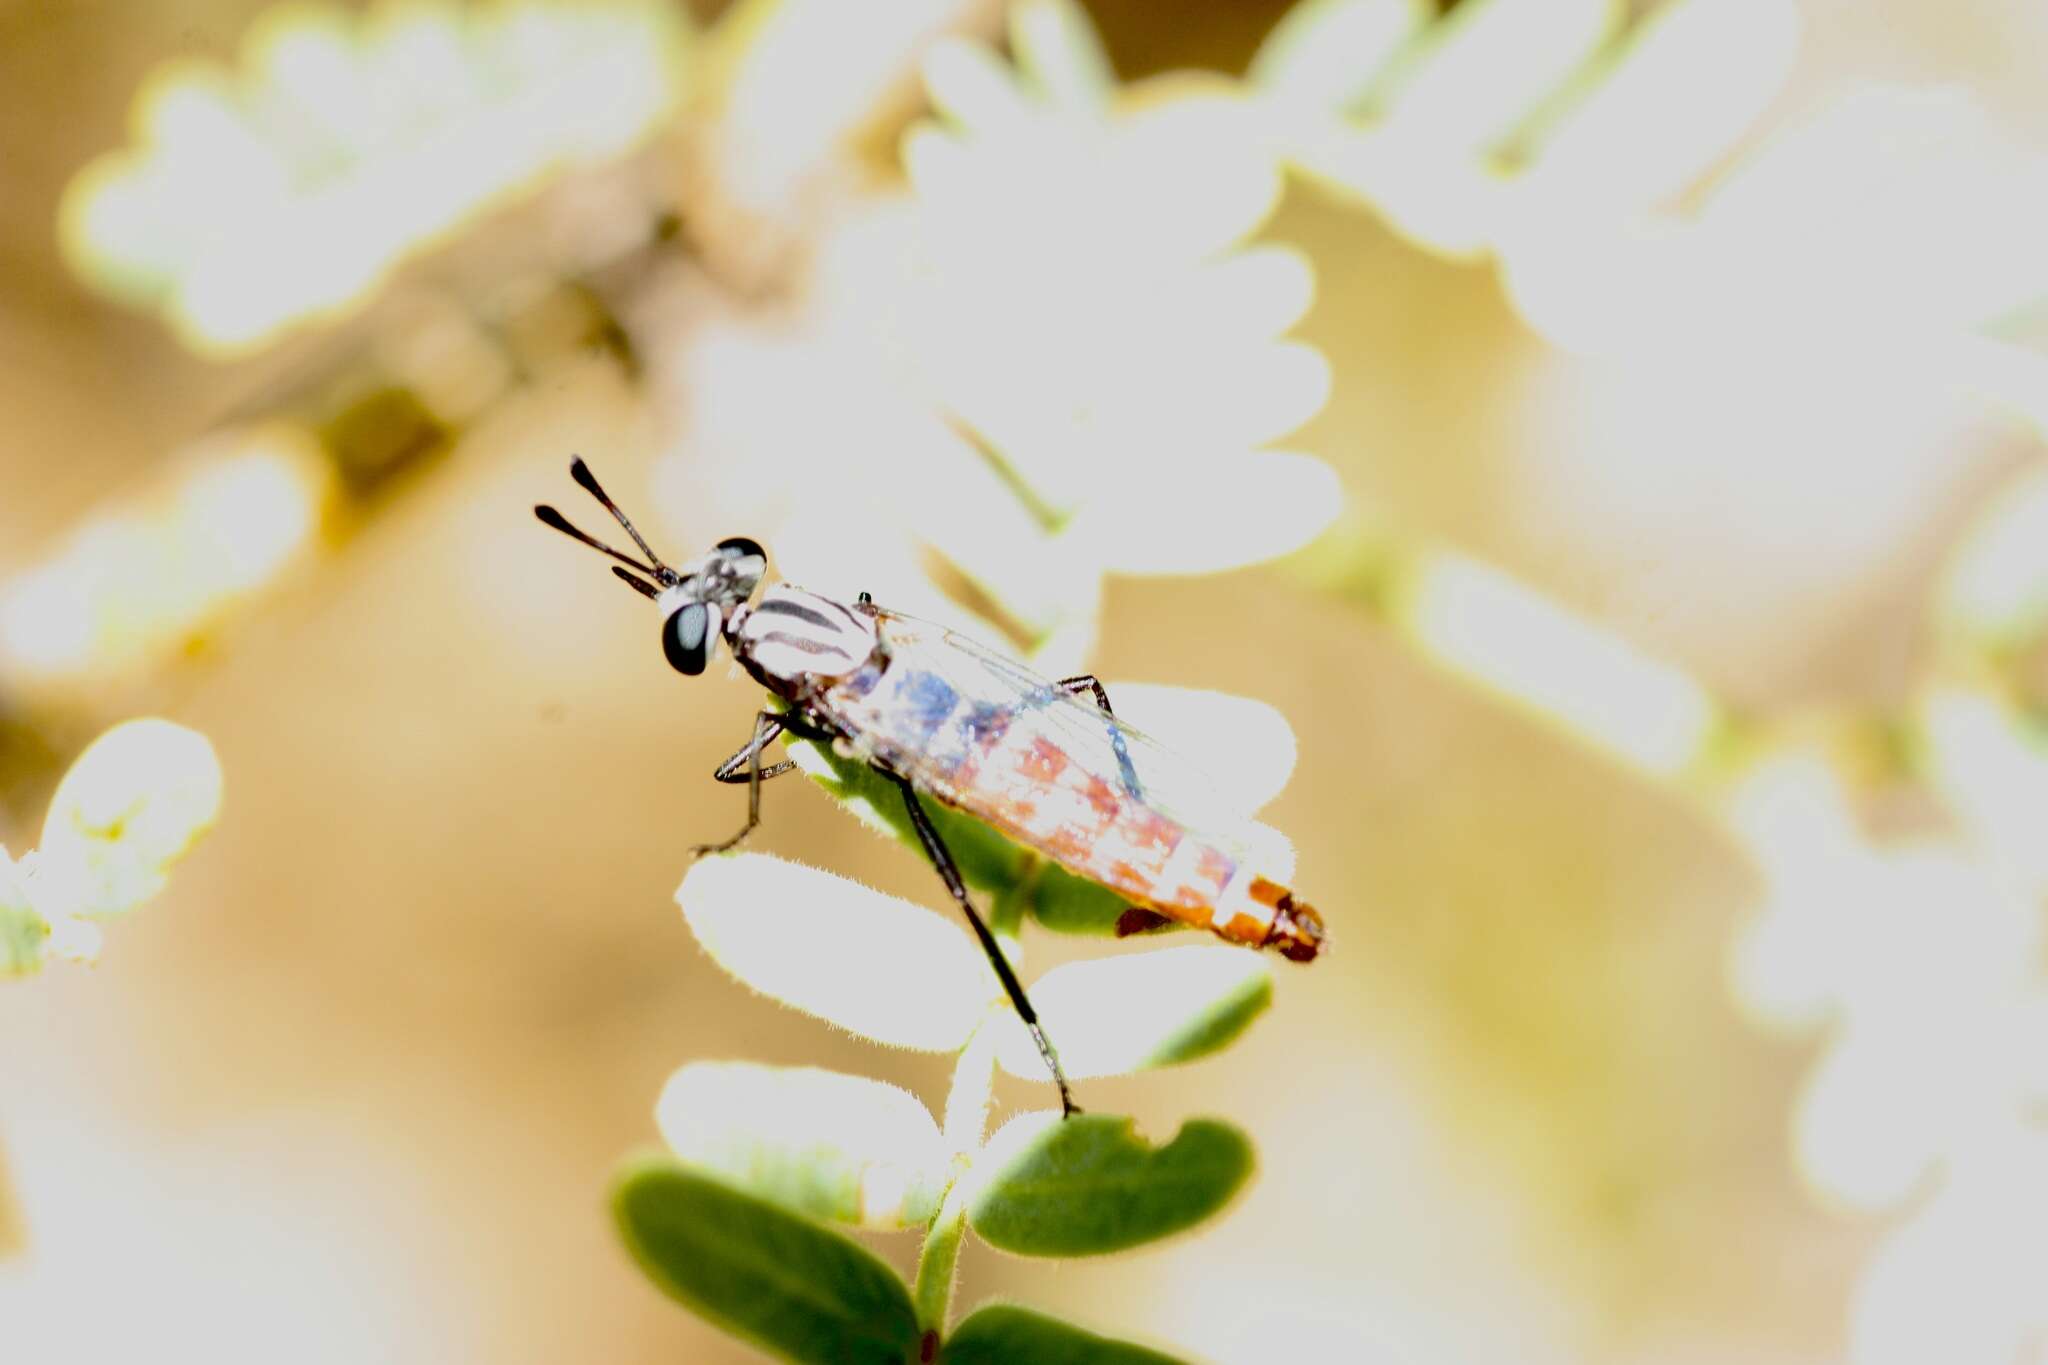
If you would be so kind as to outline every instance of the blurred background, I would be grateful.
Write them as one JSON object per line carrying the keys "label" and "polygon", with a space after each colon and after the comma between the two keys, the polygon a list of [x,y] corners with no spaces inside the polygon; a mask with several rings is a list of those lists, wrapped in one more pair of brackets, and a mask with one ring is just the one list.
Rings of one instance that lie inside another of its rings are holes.
{"label": "blurred background", "polygon": [[[279,5],[206,3],[0,7],[0,842],[25,851],[65,765],[110,722],[159,713],[210,736],[227,776],[221,825],[88,971],[66,960],[0,987],[0,1357],[28,1360],[736,1361],[753,1357],[649,1288],[614,1241],[602,1192],[677,1064],[723,1055],[880,1075],[937,1102],[948,1060],[883,1051],[750,996],[702,955],[671,903],[691,843],[728,833],[743,798],[707,775],[745,736],[758,689],[723,668],[686,683],[661,660],[653,612],[529,512],[551,500],[591,527],[564,474],[579,451],[671,557],[747,533],[806,585],[957,617],[1053,669],[1230,691],[1277,706],[1301,744],[1293,782],[1262,817],[1288,831],[1336,951],[1280,978],[1273,1011],[1228,1055],[1087,1092],[1163,1136],[1188,1114],[1228,1115],[1254,1134],[1262,1172],[1225,1220],[1155,1252],[1057,1265],[968,1252],[961,1304],[1000,1294],[1214,1361],[2048,1361],[2048,460],[2048,10],[2004,0],[1514,0],[1018,5],[959,0]],[[930,870],[801,783],[773,787],[758,845],[940,907]],[[1032,934],[1033,967],[1119,948]],[[911,1236],[866,1237],[907,1268]]]}

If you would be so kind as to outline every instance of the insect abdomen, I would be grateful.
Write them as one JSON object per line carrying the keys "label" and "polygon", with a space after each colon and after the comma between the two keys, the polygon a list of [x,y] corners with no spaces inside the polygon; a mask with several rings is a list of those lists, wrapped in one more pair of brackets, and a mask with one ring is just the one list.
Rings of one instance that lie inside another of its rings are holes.
{"label": "insect abdomen", "polygon": [[989,756],[1000,765],[1006,760],[1024,781],[1016,790],[1038,793],[990,803],[985,795],[994,784],[986,759],[966,793],[939,793],[1019,841],[1046,853],[1067,869],[1113,890],[1133,905],[1248,947],[1275,947],[1295,961],[1310,961],[1321,947],[1321,920],[1285,887],[1259,874],[1238,855],[1117,789],[1099,776],[1059,767],[1052,747],[1039,742]]}
{"label": "insect abdomen", "polygon": [[1089,771],[1014,705],[961,696],[947,679],[899,660],[867,692],[834,696],[834,709],[871,752],[936,798],[967,813],[1145,909],[1247,946],[1272,946],[1298,961],[1312,958],[1321,939],[1319,921],[1283,887],[1259,875],[1236,854],[1148,805],[1117,779]]}

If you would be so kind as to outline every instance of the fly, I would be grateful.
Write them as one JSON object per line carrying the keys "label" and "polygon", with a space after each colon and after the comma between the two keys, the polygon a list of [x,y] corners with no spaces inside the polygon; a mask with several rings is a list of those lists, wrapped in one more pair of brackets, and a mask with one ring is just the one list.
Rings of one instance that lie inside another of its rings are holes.
{"label": "fly", "polygon": [[879,607],[865,592],[852,604],[782,583],[759,590],[768,562],[761,544],[745,537],[728,538],[683,570],[665,564],[577,457],[570,473],[613,516],[646,558],[637,560],[576,529],[552,506],[535,507],[539,520],[619,562],[612,572],[661,607],[663,654],[681,674],[699,676],[723,639],[736,661],[786,707],[758,712],[750,740],[713,771],[717,781],[748,786],[747,819],[733,837],[692,849],[697,856],[734,849],[760,824],[760,784],[795,768],[789,759],[764,765],[761,751],[783,734],[836,746],[896,785],[920,842],[978,939],[1058,1086],[1064,1113],[1077,1112],[1057,1055],[1022,987],[968,894],[955,863],[923,804],[926,798],[964,812],[1126,900],[1119,935],[1169,920],[1206,929],[1237,945],[1273,948],[1295,962],[1312,961],[1325,941],[1321,917],[1278,881],[1260,874],[1259,855],[1241,833],[1245,822],[1197,770],[1114,715],[1107,692],[1091,674],[1053,681],[951,630]]}

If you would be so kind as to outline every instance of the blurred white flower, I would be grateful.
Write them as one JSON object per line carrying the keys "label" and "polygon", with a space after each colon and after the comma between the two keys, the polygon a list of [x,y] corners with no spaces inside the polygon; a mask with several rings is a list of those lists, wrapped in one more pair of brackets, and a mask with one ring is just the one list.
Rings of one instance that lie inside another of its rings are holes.
{"label": "blurred white flower", "polygon": [[[1284,553],[1313,538],[1338,510],[1335,474],[1317,460],[1262,449],[1313,416],[1328,396],[1329,372],[1319,352],[1282,336],[1308,309],[1314,290],[1306,261],[1288,248],[1243,245],[1278,202],[1280,171],[1261,129],[1223,84],[1171,78],[1121,90],[1077,7],[1037,0],[1012,8],[1013,69],[984,47],[954,39],[933,48],[925,72],[937,119],[912,128],[902,149],[911,195],[868,198],[825,240],[814,261],[803,315],[785,324],[705,328],[681,360],[692,447],[718,452],[722,466],[783,467],[791,476],[763,494],[758,515],[791,521],[797,502],[826,511],[774,533],[786,561],[833,561],[802,543],[824,521],[899,536],[940,551],[1039,641],[1062,640],[1062,664],[1078,663],[1104,572],[1208,573]],[[710,477],[678,468],[667,475],[670,506],[700,505],[691,481]],[[895,584],[849,579],[811,586],[895,591]]]}
{"label": "blurred white flower", "polygon": [[1990,504],[1947,567],[1938,604],[1940,623],[1946,630],[1964,635],[1972,645],[2007,651],[2023,651],[2029,642],[2048,632],[2048,469],[2035,468],[2016,477]]}
{"label": "blurred white flower", "polygon": [[1770,344],[1809,366],[1840,356],[1909,347],[1918,377],[1938,383],[1972,355],[1933,349],[2034,299],[2048,286],[2036,245],[2048,228],[2048,159],[2021,146],[1973,97],[1961,91],[1870,87],[1843,96],[1774,137],[1712,187],[1695,213],[1658,212],[1593,219],[1555,204],[1521,217],[1501,243],[1505,282],[1530,323],[1560,345],[1617,357],[1639,353],[1646,340],[1689,351]]}
{"label": "blurred white flower", "polygon": [[51,928],[30,902],[25,877],[4,848],[0,846],[0,977],[26,974],[37,969]]}
{"label": "blurred white flower", "polygon": [[2004,1365],[2035,1358],[2048,1327],[2048,1142],[2036,1128],[1999,1133],[1878,1251],[1856,1289],[1851,1306],[1850,1357],[1858,1365],[1915,1365],[1938,1360],[1948,1365]]}
{"label": "blurred white flower", "polygon": [[1852,1303],[1852,1360],[1860,1365],[1929,1360],[2004,1362],[2048,1320],[2048,1251],[2037,1201],[2048,1188],[2048,1148],[2039,1135],[2039,1114],[2048,1097],[2048,978],[2040,959],[2048,933],[2038,889],[2025,886],[2026,859],[2008,857],[2018,824],[2039,819],[2039,807],[2005,807],[2032,772],[2014,773],[2018,737],[2005,733],[1997,707],[1979,697],[1951,691],[1935,694],[1923,710],[1937,788],[1963,816],[1966,828],[1935,837],[1880,843],[1862,831],[1846,785],[1819,755],[1791,750],[1761,762],[1731,793],[1729,824],[1756,860],[1767,887],[1766,910],[1741,936],[1733,963],[1738,1000],[1767,1023],[1804,1030],[1827,1026],[1827,1044],[1794,1109],[1794,1147],[1800,1173],[1816,1193],[1859,1212],[1894,1210],[1925,1191],[1934,1197],[1868,1264]]}
{"label": "blurred white flower", "polygon": [[1877,845],[1861,834],[1840,780],[1818,758],[1793,752],[1767,760],[1735,789],[1730,806],[1730,825],[1756,859],[1768,890],[1764,910],[1739,939],[1733,965],[1738,999],[1765,1023],[1804,1030],[1831,1024],[1829,1046],[1794,1120],[1802,1170],[1814,1187],[1859,1208],[1888,1208],[1914,1190],[1933,1164],[1966,1148],[1986,1124],[2015,1120],[2034,1099],[2025,1046],[2048,988],[2036,960],[2045,933],[2039,908],[1971,850],[1944,839]]}
{"label": "blurred white flower", "polygon": [[210,743],[196,732],[160,719],[139,719],[118,724],[94,741],[72,765],[51,800],[39,848],[14,862],[0,849],[0,975],[33,972],[47,955],[90,962],[98,953],[101,933],[91,921],[130,912],[161,891],[169,870],[217,818],[222,792],[221,770]]}
{"label": "blurred white flower", "polygon": [[387,0],[361,17],[324,4],[277,4],[250,26],[236,69],[190,61],[166,63],[148,77],[134,101],[135,141],[85,166],[68,187],[61,213],[61,240],[72,267],[91,286],[130,303],[157,308],[186,344],[210,353],[250,348],[310,316],[333,316],[355,305],[398,262],[485,208],[521,193],[557,167],[615,157],[652,131],[678,98],[689,30],[675,7],[638,0],[578,6],[532,0],[468,9],[416,0]]}
{"label": "blurred white flower", "polygon": [[2048,158],[2025,146],[1966,91],[1870,85],[1838,96],[1727,165],[1791,76],[1802,23],[1794,0],[1677,0],[1624,27],[1624,7],[1606,0],[1472,0],[1438,20],[1411,0],[1303,0],[1271,34],[1249,73],[1267,127],[1303,170],[1371,205],[1397,231],[1437,254],[1498,257],[1510,299],[1535,330],[1558,346],[1638,365],[1646,353],[1716,375],[1715,397],[1727,401],[1715,356],[1752,357],[1760,346],[1802,372],[1850,360],[1920,388],[1957,382],[2042,420],[2048,412],[2048,365],[1976,334],[2048,291],[2038,243],[2048,231]]}
{"label": "blurred white flower", "polygon": [[[1800,23],[1794,0],[1675,0],[1624,29],[1626,6],[1604,0],[1527,4],[1512,0],[1470,0],[1440,18],[1418,0],[1302,0],[1267,39],[1249,72],[1265,113],[1293,162],[1323,182],[1369,203],[1395,231],[1438,254],[1467,256],[1568,246],[1576,233],[1607,242],[1640,214],[1687,186],[1733,146],[1785,83]],[[1581,277],[1598,258],[1568,258]]]}
{"label": "blurred white flower", "polygon": [[124,914],[159,892],[170,869],[216,820],[222,796],[222,772],[210,743],[199,733],[159,718],[126,721],[102,734],[73,763],[52,797],[38,852],[37,893],[66,913],[86,918]]}
{"label": "blurred white flower", "polygon": [[1938,688],[1923,698],[1919,719],[1926,742],[1930,779],[1986,856],[1993,859],[2037,897],[2048,896],[2048,828],[2044,828],[2043,812],[2048,810],[2048,741],[2014,707],[1988,695],[1957,688]]}

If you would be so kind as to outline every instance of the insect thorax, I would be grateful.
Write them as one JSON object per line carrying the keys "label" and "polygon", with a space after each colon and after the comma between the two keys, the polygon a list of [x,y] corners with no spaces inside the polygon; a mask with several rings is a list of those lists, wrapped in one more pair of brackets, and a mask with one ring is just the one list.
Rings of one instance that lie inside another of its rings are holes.
{"label": "insect thorax", "polygon": [[766,590],[760,601],[745,614],[730,637],[736,657],[764,686],[791,699],[807,690],[807,684],[841,678],[858,670],[876,652],[878,637],[872,616],[822,595],[780,584]]}

